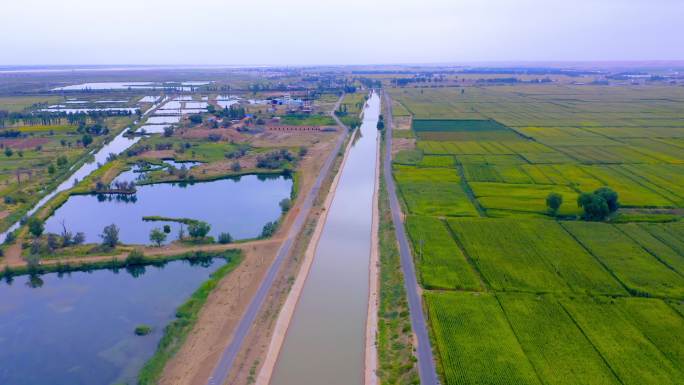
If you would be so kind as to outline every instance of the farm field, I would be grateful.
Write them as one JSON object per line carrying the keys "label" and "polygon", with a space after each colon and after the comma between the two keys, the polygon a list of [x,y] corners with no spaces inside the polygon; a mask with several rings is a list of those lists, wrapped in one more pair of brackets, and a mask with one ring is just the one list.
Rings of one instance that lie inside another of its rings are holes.
{"label": "farm field", "polygon": [[[684,102],[684,89],[664,86],[620,87],[581,86],[548,84],[544,85],[389,89],[395,109],[411,117],[411,134],[400,135],[415,141],[402,143],[394,158],[394,175],[406,215],[405,223],[426,305],[440,375],[444,384],[684,384],[684,269],[684,172],[683,163],[684,112],[675,106]],[[601,222],[584,220],[577,198],[606,186],[617,192],[620,208]],[[550,212],[546,200],[550,193],[558,194],[563,200],[557,212]]]}

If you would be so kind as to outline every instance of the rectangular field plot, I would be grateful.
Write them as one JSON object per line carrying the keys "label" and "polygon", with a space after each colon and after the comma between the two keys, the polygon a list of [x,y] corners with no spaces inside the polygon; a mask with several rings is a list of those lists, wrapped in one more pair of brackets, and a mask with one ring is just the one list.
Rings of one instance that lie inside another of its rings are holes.
{"label": "rectangular field plot", "polygon": [[399,165],[394,165],[394,176],[397,182],[402,197],[411,214],[434,216],[476,216],[477,212],[464,191],[456,169],[438,168],[427,168]]}
{"label": "rectangular field plot", "polygon": [[462,164],[475,163],[479,163],[509,165],[521,165],[527,163],[523,158],[517,155],[491,155],[477,154],[475,155],[460,155],[456,156],[457,161]]}
{"label": "rectangular field plot", "polygon": [[484,293],[440,292],[426,292],[424,296],[439,358],[444,375],[446,385],[487,384],[540,384],[534,370],[517,341],[495,297]]}
{"label": "rectangular field plot", "polygon": [[413,129],[421,140],[442,141],[512,141],[521,140],[522,138],[518,133],[503,125],[493,120],[471,119],[414,119],[412,123]]}
{"label": "rectangular field plot", "polygon": [[482,182],[470,182],[469,184],[473,192],[481,206],[488,210],[503,210],[513,212],[525,212],[530,213],[545,214],[548,210],[546,206],[546,198],[550,192],[555,192],[561,194],[565,203],[560,207],[559,215],[575,215],[580,213],[575,202],[578,195],[576,191],[567,186],[559,185],[517,184]]}
{"label": "rectangular field plot", "polygon": [[634,163],[657,163],[660,161],[656,158],[648,155],[630,146],[624,145],[617,145],[613,146],[573,146],[563,147],[561,151],[581,163],[588,164],[611,164]]}
{"label": "rectangular field plot", "polygon": [[448,224],[488,284],[495,290],[538,292],[586,292],[608,294],[627,294],[603,267],[554,221],[530,219],[464,219],[449,219]]}
{"label": "rectangular field plot", "polygon": [[458,119],[413,119],[413,130],[419,132],[464,132],[509,131],[510,129],[503,125],[493,120]]}
{"label": "rectangular field plot", "polygon": [[425,155],[419,163],[417,164],[421,167],[440,167],[453,168],[455,165],[455,159],[451,156],[443,156],[429,155]]}
{"label": "rectangular field plot", "polygon": [[406,217],[406,227],[413,246],[419,278],[423,286],[427,289],[453,289],[482,290],[479,278],[468,262],[460,249],[451,236],[447,227],[441,220],[431,217],[410,216]]}
{"label": "rectangular field plot", "polygon": [[616,228],[609,224],[582,222],[563,222],[563,226],[571,233],[623,283],[634,294],[680,298],[684,298],[684,278],[676,272],[669,268]]}
{"label": "rectangular field plot", "polygon": [[549,295],[540,296],[531,294],[496,294],[525,353],[544,383],[557,385],[592,384],[600,385],[607,384],[621,384],[589,341],[553,296]]}
{"label": "rectangular field plot", "polygon": [[[610,366],[625,385],[659,384],[681,384],[684,374],[677,367],[654,343],[649,336],[659,331],[650,331],[642,330],[645,325],[636,323],[629,314],[630,308],[621,305],[621,301],[597,297],[589,298],[565,299],[560,301],[595,347],[599,350]],[[672,316],[665,308],[661,311],[650,309],[658,313],[657,317],[666,317],[671,320]],[[681,331],[678,337],[674,329],[670,339],[671,343],[681,343]],[[656,299],[648,299],[643,301],[660,301]]]}

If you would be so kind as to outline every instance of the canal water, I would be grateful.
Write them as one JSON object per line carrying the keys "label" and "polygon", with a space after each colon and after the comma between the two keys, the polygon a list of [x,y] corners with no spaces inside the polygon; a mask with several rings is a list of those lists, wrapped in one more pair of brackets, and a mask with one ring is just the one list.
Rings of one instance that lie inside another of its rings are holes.
{"label": "canal water", "polygon": [[271,385],[298,385],[307,384],[346,385],[363,384],[365,327],[367,312],[372,209],[376,164],[376,141],[378,133],[376,126],[380,109],[380,100],[376,94],[372,94],[365,108],[360,138],[355,141],[343,169],[336,192],[316,252],[315,258],[294,314],[271,380]]}
{"label": "canal water", "polygon": [[[98,270],[90,272],[78,272],[62,275],[51,273],[36,277],[23,276],[15,277],[11,283],[0,281],[0,384],[25,385],[43,384],[62,385],[119,384],[134,384],[139,370],[153,354],[167,324],[173,320],[176,309],[217,269],[226,263],[224,259],[215,258],[192,264],[187,261],[174,261],[162,266],[148,266],[117,270]],[[145,336],[135,336],[134,329],[141,324],[152,326],[152,332]]]}

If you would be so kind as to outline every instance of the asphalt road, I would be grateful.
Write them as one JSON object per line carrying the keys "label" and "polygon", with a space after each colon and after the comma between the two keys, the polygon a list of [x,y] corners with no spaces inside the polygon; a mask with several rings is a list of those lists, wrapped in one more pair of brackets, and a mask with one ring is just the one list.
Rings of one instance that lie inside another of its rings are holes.
{"label": "asphalt road", "polygon": [[[294,240],[300,231],[319,191],[323,181],[328,174],[346,136],[346,131],[339,135],[334,148],[324,164],[312,188],[304,198],[302,207],[290,229],[286,239],[280,248],[274,260],[236,329],[233,338],[224,351],[217,365],[214,369],[207,383],[209,385],[219,385],[225,382],[246,337],[275,280],[277,273],[286,257],[290,251]],[[333,110],[337,109],[342,99],[341,97]]]}
{"label": "asphalt road", "polygon": [[385,131],[386,148],[383,167],[386,185],[388,192],[391,212],[396,235],[399,245],[400,258],[408,300],[411,322],[417,341],[417,348],[416,353],[418,364],[420,381],[421,385],[435,385],[439,384],[432,355],[432,351],[422,306],[422,300],[418,290],[418,285],[412,256],[401,217],[401,209],[397,197],[395,184],[392,177],[391,162],[392,135],[391,100],[387,94],[383,92],[385,105]]}

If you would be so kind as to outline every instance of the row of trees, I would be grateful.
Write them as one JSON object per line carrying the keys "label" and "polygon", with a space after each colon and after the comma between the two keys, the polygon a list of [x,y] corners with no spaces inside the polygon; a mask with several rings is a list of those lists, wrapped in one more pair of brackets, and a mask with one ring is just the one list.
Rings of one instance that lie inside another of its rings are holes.
{"label": "row of trees", "polygon": [[[591,221],[600,221],[605,219],[611,214],[617,211],[619,207],[618,193],[608,187],[603,187],[591,192],[585,192],[580,194],[577,200],[577,204],[583,211],[582,218]],[[556,216],[563,202],[563,195],[553,192],[546,197],[546,203],[549,213]]]}

